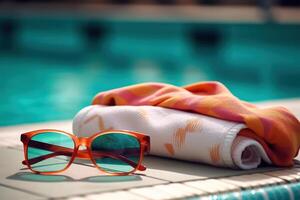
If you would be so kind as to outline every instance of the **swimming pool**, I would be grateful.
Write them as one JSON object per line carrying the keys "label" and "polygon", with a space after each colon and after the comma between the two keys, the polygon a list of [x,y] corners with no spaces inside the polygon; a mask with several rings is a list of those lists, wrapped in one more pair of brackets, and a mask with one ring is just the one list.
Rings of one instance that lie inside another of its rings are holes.
{"label": "swimming pool", "polygon": [[[164,82],[179,85],[184,85],[199,81],[216,80],[225,84],[235,95],[244,100],[253,101],[282,98],[300,97],[300,25],[295,24],[287,25],[273,24],[269,25],[255,24],[210,24],[168,23],[164,24],[151,22],[95,22],[69,21],[49,19],[43,21],[35,19],[19,20],[14,19],[13,23],[19,24],[10,42],[2,39],[0,57],[1,96],[0,101],[0,125],[9,125],[23,123],[69,119],[73,117],[79,109],[89,104],[94,95],[98,92],[131,84],[152,81]],[[88,32],[84,32],[88,23]]]}

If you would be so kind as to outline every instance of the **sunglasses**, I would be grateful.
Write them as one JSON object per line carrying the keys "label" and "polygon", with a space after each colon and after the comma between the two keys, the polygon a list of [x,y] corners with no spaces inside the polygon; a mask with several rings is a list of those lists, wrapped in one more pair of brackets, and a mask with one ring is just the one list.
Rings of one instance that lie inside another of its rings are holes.
{"label": "sunglasses", "polygon": [[[102,172],[113,175],[127,175],[139,170],[143,171],[147,168],[141,164],[145,153],[149,153],[150,149],[150,137],[146,135],[137,132],[121,130],[111,130],[97,133],[88,138],[84,137],[77,137],[74,135],[63,131],[51,129],[45,129],[41,130],[37,130],[21,134],[21,140],[24,146],[24,152],[25,160],[21,163],[27,166],[32,172],[40,174],[52,174],[61,172],[65,170],[69,167],[76,157],[82,159],[90,159],[95,166]],[[80,149],[80,146],[86,146],[84,150]]]}

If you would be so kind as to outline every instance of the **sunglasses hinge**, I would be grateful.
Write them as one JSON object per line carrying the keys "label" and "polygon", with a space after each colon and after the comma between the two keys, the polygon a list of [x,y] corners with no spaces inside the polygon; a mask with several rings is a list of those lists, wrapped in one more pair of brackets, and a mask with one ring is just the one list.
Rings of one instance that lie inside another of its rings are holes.
{"label": "sunglasses hinge", "polygon": [[21,142],[24,143],[28,141],[28,137],[26,135],[22,134],[20,138]]}
{"label": "sunglasses hinge", "polygon": [[142,142],[142,147],[144,150],[144,152],[148,154],[150,151],[150,144],[147,142]]}

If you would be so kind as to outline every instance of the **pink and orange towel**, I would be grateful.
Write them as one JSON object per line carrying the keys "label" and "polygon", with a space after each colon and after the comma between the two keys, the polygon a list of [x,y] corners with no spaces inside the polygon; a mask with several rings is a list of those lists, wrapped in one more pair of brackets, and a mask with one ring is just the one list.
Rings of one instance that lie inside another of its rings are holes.
{"label": "pink and orange towel", "polygon": [[128,105],[135,106],[156,106],[178,110],[196,113],[224,120],[245,124],[246,128],[239,132],[239,136],[242,136],[253,139],[261,144],[273,164],[280,166],[291,166],[293,163],[293,158],[298,154],[300,143],[300,123],[288,110],[282,107],[261,108],[246,102],[240,100],[231,94],[231,93],[223,84],[216,82],[200,82],[194,84],[182,87],[177,87],[172,85],[160,83],[145,83],[121,88],[99,93],[93,100],[93,105],[120,106]]}

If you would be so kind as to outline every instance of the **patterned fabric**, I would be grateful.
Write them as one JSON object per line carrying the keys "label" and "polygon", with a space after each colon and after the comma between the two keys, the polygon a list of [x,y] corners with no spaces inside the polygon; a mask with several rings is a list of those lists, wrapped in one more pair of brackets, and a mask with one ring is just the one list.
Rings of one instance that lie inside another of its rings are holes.
{"label": "patterned fabric", "polygon": [[110,105],[110,106],[119,105],[136,105],[134,106],[145,105],[158,106],[198,113],[226,120],[243,123],[251,130],[241,135],[253,138],[262,144],[269,157],[273,163],[279,166],[291,166],[293,163],[293,158],[297,155],[300,144],[300,123],[288,110],[282,107],[263,108],[259,108],[249,103],[240,100],[231,94],[229,90],[223,85],[217,82],[200,82],[194,84],[182,87],[177,87],[172,85],[160,83],[145,83],[99,93],[93,100],[93,104]]}
{"label": "patterned fabric", "polygon": [[81,110],[75,117],[73,121],[73,133],[79,137],[87,137],[104,130],[123,129],[141,132],[150,136],[151,140],[150,154],[178,159],[205,163],[216,166],[246,169],[251,169],[256,168],[260,164],[262,159],[268,163],[271,163],[261,145],[252,139],[237,135],[242,129],[246,130],[244,124],[219,119],[199,114],[170,109],[154,106],[113,106],[91,105]]}

